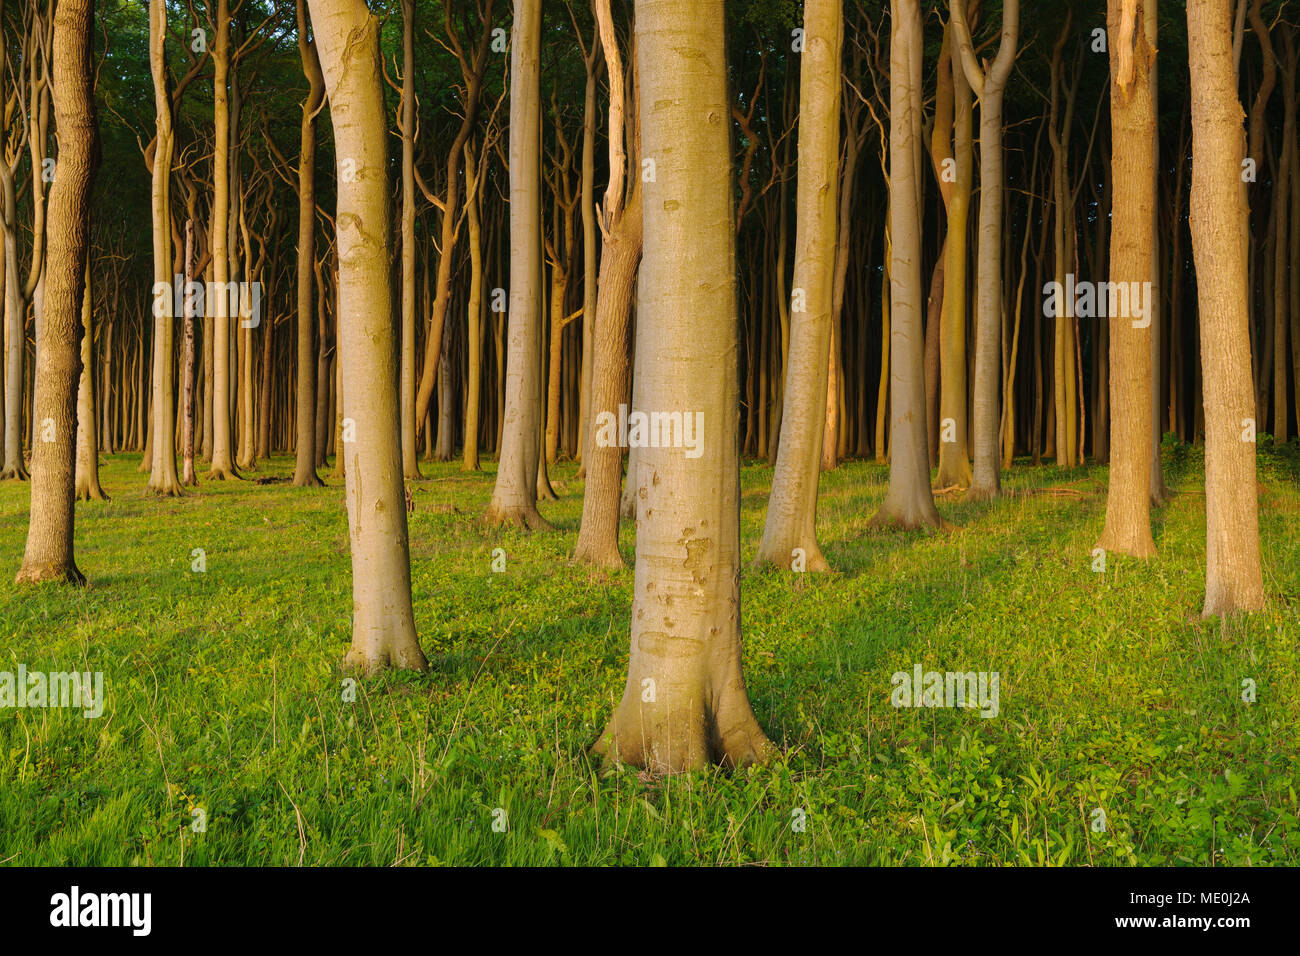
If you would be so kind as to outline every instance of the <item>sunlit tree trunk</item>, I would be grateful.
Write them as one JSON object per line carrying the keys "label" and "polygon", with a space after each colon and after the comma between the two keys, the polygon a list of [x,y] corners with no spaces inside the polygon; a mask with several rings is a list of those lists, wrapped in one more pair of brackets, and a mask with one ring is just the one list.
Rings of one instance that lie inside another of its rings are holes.
{"label": "sunlit tree trunk", "polygon": [[381,78],[379,23],[362,0],[308,0],[330,106],[339,174],[337,217],[339,347],[343,421],[339,458],[346,459],[345,482],[353,576],[353,639],[345,663],[364,674],[391,667],[425,670],[428,663],[417,642],[413,616],[405,494],[402,480],[394,312],[390,282],[391,224],[388,196],[385,116]]}
{"label": "sunlit tree trunk", "polygon": [[150,60],[154,83],[157,134],[152,177],[154,308],[152,395],[152,453],[148,488],[156,494],[173,496],[181,493],[175,459],[175,401],[173,381],[174,314],[171,231],[170,179],[174,144],[170,93],[168,88],[164,44],[167,35],[165,2],[150,0]]}
{"label": "sunlit tree trunk", "polygon": [[[213,197],[209,232],[213,259],[213,281],[217,290],[225,290],[229,281],[230,177],[229,167],[230,115],[228,82],[230,30],[229,0],[217,0],[216,39],[211,49],[213,65],[214,107]],[[231,319],[227,296],[219,293],[216,297],[213,326],[212,427],[213,437],[209,480],[221,480],[237,477],[232,460],[231,395]]]}
{"label": "sunlit tree trunk", "polygon": [[51,190],[44,313],[39,333],[35,419],[29,526],[23,559],[16,582],[59,581],[82,584],[85,578],[75,563],[73,545],[78,378],[89,237],[90,196],[97,151],[97,121],[93,96],[92,53],[93,0],[61,0],[55,11],[51,55],[53,102],[59,136],[58,174]]}
{"label": "sunlit tree trunk", "polygon": [[890,467],[888,488],[884,502],[872,521],[877,525],[909,528],[940,525],[930,486],[926,430],[921,318],[922,299],[919,177],[922,30],[918,0],[891,0],[890,85],[890,266],[889,270],[891,379],[889,441]]}
{"label": "sunlit tree trunk", "polygon": [[1264,605],[1259,546],[1255,444],[1243,430],[1255,411],[1249,347],[1247,269],[1240,233],[1241,210],[1238,193],[1245,142],[1232,53],[1231,9],[1224,0],[1187,0],[1187,16],[1193,140],[1191,195],[1189,213],[1197,280],[1204,399],[1207,544],[1207,572],[1203,617],[1258,610]]}
{"label": "sunlit tree trunk", "polygon": [[[109,500],[108,496],[101,486],[99,475],[99,431],[97,398],[98,376],[96,372],[94,326],[92,312],[92,292],[90,282],[89,254],[87,256],[81,312],[82,331],[80,348],[81,366],[77,395],[77,446],[75,472],[75,497],[79,500]],[[104,342],[104,348],[111,348],[111,342]]]}
{"label": "sunlit tree trunk", "polygon": [[513,26],[510,104],[510,291],[505,426],[496,483],[487,516],[490,523],[507,524],[530,529],[550,528],[536,508],[541,442],[541,383],[542,359],[540,187],[540,0],[516,0]]}
{"label": "sunlit tree trunk", "polygon": [[[1002,135],[1003,95],[1017,53],[1019,23],[1019,0],[1004,0],[1002,28],[998,53],[986,73],[976,61],[962,2],[951,3],[959,61],[980,103],[980,191],[975,332],[974,433],[974,462],[973,479],[968,498],[982,500],[1000,495],[999,422],[999,372],[1000,340],[1004,307],[1002,283],[1003,157]],[[1014,375],[1015,356],[1013,347],[1008,375]],[[1009,428],[1014,431],[1014,416],[1008,411]],[[1010,407],[1011,389],[1006,396]],[[1026,240],[1030,229],[1026,222]]]}
{"label": "sunlit tree trunk", "polygon": [[796,243],[793,282],[789,357],[777,457],[764,532],[756,562],[813,571],[829,570],[816,538],[816,506],[822,455],[831,336],[833,272],[838,235],[837,225],[842,33],[842,14],[839,0],[806,0],[804,8],[804,47],[800,57],[800,95]]}
{"label": "sunlit tree trunk", "polygon": [[637,0],[636,35],[646,109],[641,122],[644,152],[658,159],[655,181],[644,183],[645,239],[640,321],[650,324],[637,338],[637,377],[644,408],[704,415],[698,457],[681,447],[642,447],[635,481],[638,504],[637,553],[628,675],[622,701],[594,749],[655,772],[685,771],[713,763],[737,766],[769,760],[776,751],[758,725],[747,696],[741,662],[737,328],[730,135],[722,0]]}
{"label": "sunlit tree trunk", "polygon": [[[1156,553],[1150,525],[1151,387],[1150,313],[1155,304],[1146,300],[1152,287],[1153,209],[1155,201],[1151,141],[1156,123],[1148,76],[1156,54],[1146,33],[1144,5],[1152,0],[1108,0],[1108,25],[1111,84],[1112,159],[1114,196],[1111,221],[1109,281],[1123,289],[1138,289],[1136,296],[1121,296],[1118,314],[1109,315],[1111,444],[1106,520],[1099,546],[1107,550],[1145,558]],[[1146,309],[1141,309],[1134,299],[1145,300]]]}
{"label": "sunlit tree trunk", "polygon": [[295,399],[296,457],[293,484],[299,487],[312,487],[323,484],[317,474],[316,427],[317,358],[313,327],[317,321],[313,284],[315,264],[315,168],[316,146],[315,117],[324,99],[324,81],[314,40],[309,38],[304,0],[296,0],[298,43],[303,70],[309,84],[309,91],[302,108],[298,178],[299,219],[298,228],[296,311],[297,333],[296,392]]}
{"label": "sunlit tree trunk", "polygon": [[[608,138],[609,176],[602,212],[604,241],[600,258],[595,322],[593,328],[591,393],[584,457],[585,480],[583,509],[574,561],[610,567],[625,566],[618,548],[618,531],[623,502],[622,483],[623,451],[620,440],[610,441],[610,432],[599,427],[618,417],[618,407],[627,400],[630,311],[643,245],[642,200],[634,155],[628,158],[624,138],[626,86],[623,63],[608,0],[596,0],[596,15],[611,88]],[[634,60],[633,67],[633,102],[637,102]]]}

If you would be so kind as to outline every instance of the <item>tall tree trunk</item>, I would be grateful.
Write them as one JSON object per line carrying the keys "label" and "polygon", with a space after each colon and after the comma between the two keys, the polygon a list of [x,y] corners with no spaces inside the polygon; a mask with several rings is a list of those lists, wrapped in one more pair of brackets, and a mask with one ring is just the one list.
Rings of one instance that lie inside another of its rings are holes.
{"label": "tall tree trunk", "polygon": [[[968,451],[966,313],[967,289],[967,243],[972,171],[972,108],[970,87],[961,64],[954,55],[950,60],[954,109],[952,160],[953,179],[947,202],[948,222],[943,290],[943,306],[939,344],[940,373],[939,434],[937,484],[941,487],[969,487],[973,481]],[[960,8],[967,0],[950,0],[950,7]]]}
{"label": "tall tree trunk", "polygon": [[1147,304],[1147,316],[1149,320],[1150,380],[1149,440],[1151,447],[1149,467],[1149,495],[1152,506],[1158,506],[1166,502],[1170,494],[1164,482],[1161,458],[1162,422],[1162,330],[1166,325],[1163,306],[1163,275],[1158,206],[1155,200],[1159,193],[1161,163],[1158,129],[1159,109],[1157,63],[1154,52],[1158,47],[1158,19],[1157,0],[1149,0],[1143,6],[1144,26],[1148,44],[1153,51],[1147,82],[1150,88],[1151,111],[1154,118],[1150,128],[1149,147],[1152,155],[1149,174],[1152,180],[1151,231],[1152,238],[1150,295]]}
{"label": "tall tree trunk", "polygon": [[467,370],[465,396],[462,470],[479,471],[479,432],[481,389],[483,322],[483,279],[480,213],[482,192],[480,180],[471,143],[465,146],[466,201],[470,266],[470,280],[467,307]]}
{"label": "tall tree trunk", "polygon": [[194,304],[189,290],[194,266],[193,219],[186,219],[184,241],[183,339],[182,362],[182,420],[183,424],[182,443],[182,484],[189,486],[197,485],[194,463],[195,414],[194,410],[195,366],[195,351]]}
{"label": "tall tree trunk", "polygon": [[296,313],[297,332],[296,339],[297,358],[295,404],[295,469],[292,482],[296,487],[315,487],[323,484],[317,474],[316,395],[318,369],[314,328],[317,318],[313,300],[315,259],[315,167],[316,145],[315,117],[323,101],[325,93],[324,80],[314,40],[308,38],[304,0],[296,0],[298,44],[303,70],[309,84],[309,91],[302,107],[298,177],[299,220],[298,227]]}
{"label": "tall tree trunk", "polygon": [[394,313],[390,281],[391,235],[378,19],[371,14],[364,0],[308,0],[326,85],[340,173],[349,159],[355,162],[354,176],[339,176],[337,217],[339,348],[344,423],[339,458],[347,458],[345,482],[353,572],[353,638],[346,664],[365,674],[392,666],[423,671],[429,665],[417,642],[413,616],[405,494],[402,480]]}
{"label": "tall tree trunk", "polygon": [[1019,27],[1019,0],[1006,0],[1003,5],[1001,37],[997,54],[986,74],[977,62],[961,1],[951,5],[961,65],[980,102],[980,195],[975,334],[974,433],[974,462],[973,479],[968,498],[981,501],[1000,495],[999,422],[999,377],[1000,338],[1004,308],[1002,284],[1003,156],[1002,134],[1003,98],[1010,71],[1015,61]]}
{"label": "tall tree trunk", "polygon": [[[416,127],[414,40],[414,0],[401,0],[402,25],[402,66],[399,126],[402,146],[401,183],[401,337],[400,341],[401,357],[400,371],[401,441],[404,476],[409,479],[421,479],[416,438],[416,302],[415,187],[414,154]],[[450,260],[453,250],[444,246],[443,258]]]}
{"label": "tall tree trunk", "polygon": [[889,274],[891,304],[890,311],[891,392],[890,399],[890,481],[884,502],[872,521],[874,525],[908,528],[941,524],[931,491],[926,443],[924,380],[920,310],[922,305],[919,173],[922,29],[918,0],[891,0],[890,85],[890,226],[891,260]]}
{"label": "tall tree trunk", "polygon": [[78,380],[88,246],[90,195],[97,154],[97,121],[93,96],[92,59],[93,0],[62,0],[55,9],[51,59],[54,109],[59,136],[59,171],[50,195],[51,219],[48,241],[44,314],[39,332],[37,378],[34,400],[38,431],[34,436],[29,527],[22,564],[16,582],[58,581],[81,584],[86,580],[74,561],[73,543]]}
{"label": "tall tree trunk", "polygon": [[639,335],[636,376],[644,408],[704,415],[698,458],[679,447],[641,447],[637,476],[638,536],[628,677],[622,701],[594,749],[655,772],[683,771],[714,763],[738,766],[769,760],[776,753],[754,717],[745,687],[741,664],[737,335],[734,220],[723,0],[637,0],[636,37],[647,105],[641,124],[645,153],[658,158],[655,182],[644,183],[645,249],[642,322],[651,325]]}
{"label": "tall tree trunk", "polygon": [[804,10],[804,48],[800,58],[800,96],[796,244],[793,282],[789,358],[776,463],[764,532],[756,560],[760,564],[817,571],[830,570],[816,539],[816,510],[824,425],[831,338],[833,274],[837,241],[837,190],[840,119],[840,71],[843,27],[840,0],[806,0]]}
{"label": "tall tree trunk", "polygon": [[[540,66],[541,0],[516,0],[513,26],[510,104],[510,299],[505,426],[496,483],[487,516],[490,523],[545,530],[550,527],[536,509],[541,442],[541,389],[542,355],[540,185]],[[443,257],[451,253],[444,244]]]}
{"label": "tall tree trunk", "polygon": [[218,0],[215,43],[211,49],[213,63],[214,109],[213,199],[211,213],[210,241],[213,260],[213,281],[218,292],[213,327],[213,422],[213,438],[209,480],[222,480],[238,477],[232,459],[230,338],[231,320],[228,297],[224,292],[230,280],[228,243],[230,224],[230,112],[228,83],[230,32],[229,0]]}
{"label": "tall tree trunk", "polygon": [[[1108,314],[1110,351],[1110,404],[1112,411],[1111,458],[1105,527],[1098,545],[1104,549],[1139,557],[1155,555],[1150,523],[1151,387],[1151,301],[1154,189],[1151,142],[1156,122],[1148,77],[1156,52],[1147,35],[1144,10],[1147,0],[1108,0],[1108,28],[1111,80],[1110,95],[1114,202],[1112,213],[1109,282],[1136,294],[1117,296],[1118,314]],[[1144,310],[1133,300],[1146,300]]]}
{"label": "tall tree trunk", "polygon": [[[87,254],[81,312],[82,330],[80,349],[81,365],[77,396],[77,445],[75,471],[75,496],[77,500],[108,500],[110,496],[103,490],[99,476],[99,432],[96,391],[98,377],[96,370],[89,255]],[[104,348],[111,348],[111,341],[105,341]]]}
{"label": "tall tree trunk", "polygon": [[154,323],[152,391],[152,453],[148,487],[151,492],[167,496],[180,495],[181,488],[176,471],[174,426],[175,404],[173,377],[174,319],[173,271],[171,238],[170,176],[174,144],[164,45],[167,34],[165,4],[151,0],[150,60],[154,83],[157,128],[152,180],[154,303]]}
{"label": "tall tree trunk", "polygon": [[1189,214],[1197,279],[1204,391],[1207,546],[1206,591],[1202,614],[1206,617],[1261,609],[1264,603],[1260,561],[1254,444],[1243,431],[1252,415],[1254,401],[1249,348],[1247,267],[1241,239],[1241,210],[1237,193],[1245,144],[1232,53],[1231,7],[1222,0],[1187,0],[1187,16],[1193,136],[1193,163]]}

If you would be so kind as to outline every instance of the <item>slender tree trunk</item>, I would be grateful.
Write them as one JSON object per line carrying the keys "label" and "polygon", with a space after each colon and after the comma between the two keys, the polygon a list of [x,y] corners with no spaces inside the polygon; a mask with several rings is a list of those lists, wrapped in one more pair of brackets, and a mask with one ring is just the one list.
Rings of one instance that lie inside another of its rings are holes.
{"label": "slender tree trunk", "polygon": [[296,339],[297,356],[295,406],[295,469],[292,482],[296,487],[314,487],[323,485],[317,473],[316,391],[318,370],[314,329],[317,318],[313,300],[313,285],[315,261],[315,167],[316,145],[315,117],[324,99],[324,81],[314,40],[307,37],[307,18],[303,0],[296,1],[298,43],[303,70],[309,84],[309,91],[302,108],[298,178],[299,219],[298,226],[296,311],[297,334]]}
{"label": "slender tree trunk", "polygon": [[889,273],[891,309],[890,475],[885,500],[872,521],[874,525],[908,528],[940,525],[930,485],[924,416],[924,380],[920,313],[922,302],[921,261],[921,233],[918,166],[921,84],[922,27],[918,0],[891,0],[890,85],[890,225],[891,261]]}
{"label": "slender tree trunk", "polygon": [[[502,451],[493,496],[487,515],[490,524],[507,524],[535,530],[550,528],[536,508],[541,449],[541,333],[540,124],[540,66],[541,0],[516,0],[513,26],[510,105],[510,303],[505,422]],[[444,245],[442,252],[445,257],[451,251]]]}
{"label": "slender tree trunk", "polygon": [[837,242],[837,191],[840,113],[840,72],[843,26],[840,0],[806,0],[804,10],[804,48],[800,58],[800,104],[796,244],[791,313],[790,351],[775,472],[764,531],[756,563],[816,571],[830,570],[816,539],[816,510],[825,414],[821,396],[826,394],[831,340],[833,267]]}
{"label": "slender tree trunk", "polygon": [[[87,256],[81,312],[82,331],[80,348],[81,364],[77,396],[77,444],[75,474],[75,496],[77,500],[109,500],[101,485],[99,475],[99,434],[96,392],[97,384],[90,276],[89,254]],[[112,343],[105,342],[106,348]]]}
{"label": "slender tree trunk", "polygon": [[[215,43],[212,48],[214,95],[214,151],[212,164],[213,184],[210,237],[213,260],[213,279],[217,290],[224,291],[229,281],[230,157],[230,113],[228,84],[230,28],[229,0],[218,0]],[[218,293],[213,327],[213,438],[209,480],[222,480],[238,477],[232,461],[230,335],[231,331],[228,296]]]}
{"label": "slender tree trunk", "polygon": [[975,323],[974,440],[974,466],[972,483],[968,496],[973,500],[985,500],[1000,495],[999,425],[1000,417],[998,409],[1000,338],[1004,308],[1002,284],[1003,157],[1002,136],[1003,95],[1017,53],[1019,22],[1019,0],[1006,0],[1003,5],[1001,40],[996,57],[986,74],[977,63],[961,1],[952,4],[952,15],[962,67],[980,102],[980,196],[977,277],[977,311]]}
{"label": "slender tree trunk", "polygon": [[[401,428],[403,472],[407,479],[421,479],[416,440],[416,282],[414,149],[416,132],[414,38],[414,0],[401,0],[403,61],[400,106],[400,126],[402,149],[401,182],[401,374]],[[454,250],[444,247],[442,256],[449,260]]]}
{"label": "slender tree trunk", "polygon": [[470,261],[470,279],[467,309],[467,371],[465,396],[462,470],[479,471],[479,433],[481,390],[483,315],[483,278],[480,212],[482,191],[472,146],[467,142],[465,149],[466,196]]}
{"label": "slender tree trunk", "polygon": [[168,88],[164,44],[167,33],[165,4],[151,2],[151,65],[154,82],[157,132],[153,168],[152,204],[153,216],[154,324],[152,392],[152,453],[148,487],[151,492],[167,496],[179,495],[182,489],[176,472],[174,427],[175,405],[173,378],[174,308],[171,233],[170,177],[174,143],[172,124],[170,92]]}
{"label": "slender tree trunk", "polygon": [[[967,241],[970,197],[972,189],[972,108],[970,87],[961,64],[954,55],[951,63],[954,112],[952,158],[954,176],[947,204],[948,215],[943,292],[943,306],[939,344],[940,372],[939,444],[937,482],[940,487],[970,487],[973,478],[968,453],[966,307],[967,297]],[[950,0],[954,22],[966,0]]]}
{"label": "slender tree trunk", "polygon": [[194,439],[195,431],[194,398],[195,376],[195,337],[193,300],[189,293],[194,265],[193,230],[193,219],[187,219],[185,225],[183,313],[184,326],[183,343],[182,419],[183,423],[182,448],[182,484],[190,486],[197,485],[194,463]]}
{"label": "slender tree trunk", "polygon": [[386,145],[378,23],[363,0],[310,0],[309,5],[329,100],[339,168],[353,159],[355,176],[339,176],[337,220],[339,345],[344,423],[340,459],[347,458],[345,485],[353,570],[353,641],[345,663],[364,674],[391,667],[425,670],[428,663],[417,642],[413,617],[407,524],[401,461],[394,313],[389,274],[391,250]]}

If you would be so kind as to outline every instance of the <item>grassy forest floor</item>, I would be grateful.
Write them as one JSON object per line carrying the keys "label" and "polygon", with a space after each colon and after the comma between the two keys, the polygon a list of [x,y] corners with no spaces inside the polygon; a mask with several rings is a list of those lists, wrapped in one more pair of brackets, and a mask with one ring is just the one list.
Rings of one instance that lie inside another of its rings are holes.
{"label": "grassy forest floor", "polygon": [[[1172,500],[1153,517],[1159,557],[1148,564],[1111,555],[1104,574],[1091,569],[1105,511],[1106,469],[1017,466],[1006,481],[1013,494],[989,505],[939,499],[950,531],[880,534],[866,527],[887,485],[884,466],[852,462],[823,477],[819,529],[834,576],[745,572],[742,585],[747,683],[757,716],[785,755],[770,767],[654,779],[629,768],[602,771],[585,756],[625,682],[632,573],[591,572],[568,565],[581,511],[581,486],[570,463],[552,470],[562,500],[541,506],[558,531],[528,536],[483,528],[493,477],[425,463],[410,521],[416,624],[432,669],[361,683],[355,703],[344,703],[341,663],[350,635],[350,563],[341,482],[306,492],[282,484],[207,483],[177,502],[146,498],[136,455],[110,457],[101,473],[112,502],[77,504],[77,560],[91,581],[85,589],[14,587],[27,524],[27,485],[0,484],[0,669],[103,671],[108,705],[98,720],[74,710],[0,710],[0,861],[15,864],[972,864],[1300,864],[1300,457],[1294,448],[1261,453],[1261,526],[1267,611],[1226,625],[1199,620],[1204,580],[1204,501],[1198,448],[1164,449]],[[891,707],[891,674],[923,669],[1000,673],[1000,714],[985,720],[977,710]],[[760,539],[771,469],[752,462],[743,468],[742,544],[748,562]],[[288,458],[262,464],[258,477],[290,475]],[[496,547],[508,554],[505,573],[491,571]],[[191,571],[195,548],[206,552],[206,572]],[[1256,682],[1258,700],[1243,702],[1244,679]]]}

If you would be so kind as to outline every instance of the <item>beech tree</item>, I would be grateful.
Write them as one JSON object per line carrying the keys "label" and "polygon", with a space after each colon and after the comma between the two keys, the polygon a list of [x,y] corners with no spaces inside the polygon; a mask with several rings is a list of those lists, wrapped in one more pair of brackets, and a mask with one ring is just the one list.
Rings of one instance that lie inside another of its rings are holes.
{"label": "beech tree", "polygon": [[657,161],[654,181],[644,183],[644,257],[641,271],[640,322],[650,327],[638,333],[636,363],[641,408],[704,414],[701,454],[692,458],[680,447],[642,447],[635,478],[638,528],[628,676],[622,700],[595,750],[656,772],[684,771],[715,762],[735,766],[769,760],[776,751],[756,721],[746,692],[741,663],[737,338],[734,243],[723,0],[637,0],[635,28],[645,109],[641,115],[642,149]]}
{"label": "beech tree", "polygon": [[930,485],[926,429],[922,412],[925,407],[921,322],[920,158],[922,26],[918,0],[891,0],[890,45],[889,225],[891,252],[889,267],[890,324],[890,462],[888,491],[872,523],[905,528],[940,525]]}
{"label": "beech tree", "polygon": [[1240,208],[1237,191],[1246,150],[1232,49],[1231,8],[1225,0],[1187,0],[1187,14],[1192,130],[1192,171],[1189,213],[1198,290],[1201,357],[1204,379],[1207,554],[1206,584],[1203,617],[1258,610],[1265,604],[1261,576],[1253,419],[1254,397],[1251,379],[1246,254],[1240,242]]}
{"label": "beech tree", "polygon": [[43,319],[38,331],[35,397],[35,418],[39,431],[33,446],[30,517],[24,555],[16,582],[62,581],[81,585],[86,579],[75,563],[73,546],[78,384],[81,360],[80,341],[88,253],[90,194],[97,158],[97,125],[92,74],[93,0],[62,0],[55,8],[51,49],[52,96],[59,141],[57,174],[50,192],[50,212]]}
{"label": "beech tree", "polygon": [[981,501],[1000,495],[999,412],[1001,331],[1003,306],[1003,112],[1003,96],[1016,56],[1019,32],[1019,0],[1004,0],[1000,41],[997,53],[987,72],[977,62],[962,2],[951,3],[951,15],[957,49],[964,74],[980,103],[980,185],[975,335],[974,419],[974,471],[968,498]]}
{"label": "beech tree", "polygon": [[540,58],[541,0],[516,0],[513,24],[510,107],[510,274],[509,347],[507,360],[505,426],[496,483],[488,512],[488,521],[536,530],[550,527],[536,508],[541,451],[541,265],[539,124],[540,120]]}
{"label": "beech tree", "polygon": [[816,539],[816,501],[821,467],[831,335],[831,318],[837,226],[842,13],[839,0],[806,0],[804,11],[804,47],[801,55],[798,205],[793,293],[799,302],[791,308],[789,353],[779,444],[763,539],[759,547],[757,562],[816,571],[830,570]]}
{"label": "beech tree", "polygon": [[390,667],[424,670],[429,665],[417,641],[413,617],[407,523],[402,479],[394,311],[388,271],[391,258],[390,204],[388,199],[386,142],[377,21],[362,0],[308,0],[326,86],[339,169],[337,216],[339,345],[344,425],[340,457],[346,457],[345,483],[353,577],[353,639],[345,663],[364,674]]}
{"label": "beech tree", "polygon": [[[630,311],[642,249],[642,198],[637,170],[639,121],[629,124],[634,131],[631,155],[627,152],[624,136],[627,94],[624,65],[608,0],[595,0],[595,10],[610,87],[608,134],[609,178],[601,211],[603,239],[596,296],[596,312],[593,324],[591,386],[583,461],[586,480],[582,516],[574,560],[613,568],[625,565],[618,548],[623,462],[622,440],[610,440],[609,421],[618,419],[618,407],[627,394]],[[631,102],[638,103],[635,80],[631,85]]]}
{"label": "beech tree", "polygon": [[1150,525],[1151,383],[1150,315],[1155,303],[1148,300],[1152,271],[1154,187],[1151,146],[1155,119],[1148,76],[1155,59],[1155,49],[1148,35],[1144,6],[1149,0],[1108,0],[1114,205],[1112,213],[1109,280],[1125,291],[1140,290],[1137,294],[1117,296],[1120,307],[1109,319],[1110,362],[1111,452],[1106,521],[1098,546],[1104,549],[1143,558],[1156,553]]}

